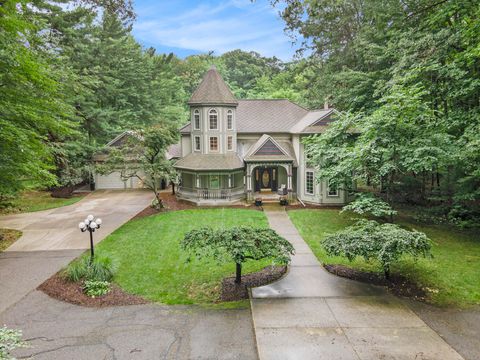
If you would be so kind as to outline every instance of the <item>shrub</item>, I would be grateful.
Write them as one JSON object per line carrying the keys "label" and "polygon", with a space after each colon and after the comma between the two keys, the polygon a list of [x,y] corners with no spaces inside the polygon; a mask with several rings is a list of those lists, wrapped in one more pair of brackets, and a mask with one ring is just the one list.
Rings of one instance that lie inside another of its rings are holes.
{"label": "shrub", "polygon": [[11,352],[16,349],[23,347],[27,347],[27,343],[22,340],[22,334],[21,330],[9,329],[5,326],[0,328],[0,360],[9,359],[13,359]]}
{"label": "shrub", "polygon": [[200,228],[192,230],[186,234],[182,242],[183,249],[189,251],[198,258],[208,257],[212,257],[220,262],[229,261],[235,262],[236,266],[236,283],[241,283],[241,270],[242,264],[248,260],[272,259],[272,261],[283,264],[287,264],[290,260],[290,255],[294,253],[294,248],[286,239],[277,234],[274,230],[267,228],[236,227],[228,229],[219,229],[215,230],[209,227]]}
{"label": "shrub", "polygon": [[92,263],[90,263],[90,256],[82,256],[81,258],[74,261],[68,266],[65,272],[65,275],[68,280],[74,282],[78,282],[82,280],[101,281],[111,281],[115,273],[117,268],[114,262],[109,257],[96,255]]}
{"label": "shrub", "polygon": [[389,217],[391,220],[393,216],[397,214],[397,211],[393,210],[389,204],[381,199],[376,197],[372,194],[368,193],[361,193],[357,195],[356,199],[349,204],[343,207],[341,212],[350,211],[360,215],[369,215],[377,217]]}
{"label": "shrub", "polygon": [[430,241],[425,234],[415,230],[411,231],[402,228],[397,225],[388,223],[380,225],[377,221],[359,220],[357,223],[338,232],[328,236],[322,242],[327,254],[337,256],[346,256],[351,262],[358,256],[363,257],[366,261],[377,260],[381,265],[387,280],[390,276],[390,265],[401,257],[405,255],[411,256],[415,259],[419,257],[431,257],[430,250],[431,246]]}
{"label": "shrub", "polygon": [[110,283],[107,281],[102,281],[86,280],[84,283],[83,290],[86,295],[91,297],[95,297],[102,296],[106,294],[110,291]]}

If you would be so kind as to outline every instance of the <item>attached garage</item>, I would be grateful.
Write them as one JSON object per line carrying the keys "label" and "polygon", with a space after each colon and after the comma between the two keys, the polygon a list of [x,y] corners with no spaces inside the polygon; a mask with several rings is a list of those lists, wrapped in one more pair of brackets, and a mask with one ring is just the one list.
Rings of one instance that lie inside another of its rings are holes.
{"label": "attached garage", "polygon": [[136,177],[129,178],[127,181],[123,181],[120,176],[120,172],[114,172],[107,175],[103,175],[97,174],[95,176],[95,189],[133,189],[142,188],[143,186],[142,182]]}

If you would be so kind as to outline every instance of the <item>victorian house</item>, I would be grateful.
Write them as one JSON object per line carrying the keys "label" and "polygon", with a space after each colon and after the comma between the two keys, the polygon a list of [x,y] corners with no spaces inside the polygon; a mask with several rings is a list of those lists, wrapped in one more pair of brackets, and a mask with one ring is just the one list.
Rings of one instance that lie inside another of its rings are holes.
{"label": "victorian house", "polygon": [[347,194],[342,190],[329,185],[327,181],[317,181],[314,168],[310,167],[304,153],[303,138],[310,135],[322,133],[336,115],[336,110],[327,108],[310,111],[286,99],[236,99],[216,69],[212,67],[206,74],[188,102],[190,109],[190,122],[180,129],[181,138],[178,159],[174,165],[180,175],[181,181],[177,193],[180,198],[200,204],[227,204],[243,199],[252,200],[259,197],[273,199],[281,196],[309,203],[324,204],[344,204],[347,200]]}

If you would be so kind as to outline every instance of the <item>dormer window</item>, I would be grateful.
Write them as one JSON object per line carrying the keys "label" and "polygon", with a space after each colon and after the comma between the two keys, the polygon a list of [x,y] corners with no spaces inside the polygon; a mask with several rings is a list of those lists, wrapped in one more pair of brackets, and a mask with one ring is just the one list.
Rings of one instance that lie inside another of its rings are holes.
{"label": "dormer window", "polygon": [[212,130],[217,130],[218,128],[218,115],[216,110],[214,109],[213,109],[209,111],[209,129]]}
{"label": "dormer window", "polygon": [[233,128],[233,112],[232,110],[228,110],[227,113],[227,128],[228,130],[232,130]]}
{"label": "dormer window", "polygon": [[194,128],[195,130],[199,130],[200,128],[200,113],[198,109],[194,111],[194,117],[193,121],[194,123]]}

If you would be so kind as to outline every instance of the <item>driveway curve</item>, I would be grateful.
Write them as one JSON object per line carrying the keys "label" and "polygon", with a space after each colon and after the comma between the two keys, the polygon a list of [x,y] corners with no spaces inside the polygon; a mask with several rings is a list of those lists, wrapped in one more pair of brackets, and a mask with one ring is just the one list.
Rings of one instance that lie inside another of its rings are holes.
{"label": "driveway curve", "polygon": [[101,190],[91,193],[77,203],[67,206],[37,212],[0,216],[0,228],[9,228],[23,231],[22,237],[9,247],[6,251],[33,251],[58,250],[85,249],[89,247],[89,239],[87,235],[79,231],[77,224],[90,214],[103,220],[102,226],[94,235],[95,242],[99,242],[146,207],[151,201],[153,197],[151,192],[146,190],[128,191]]}
{"label": "driveway curve", "polygon": [[78,229],[78,223],[90,214],[103,219],[102,227],[95,234],[94,238],[97,243],[134,216],[148,205],[153,197],[151,192],[139,190],[131,191],[96,191],[75,204],[63,207],[38,212],[4,216],[0,217],[0,228],[9,228],[21,230],[24,235],[0,255],[0,313],[17,302],[43,282],[89,247],[89,236]]}

